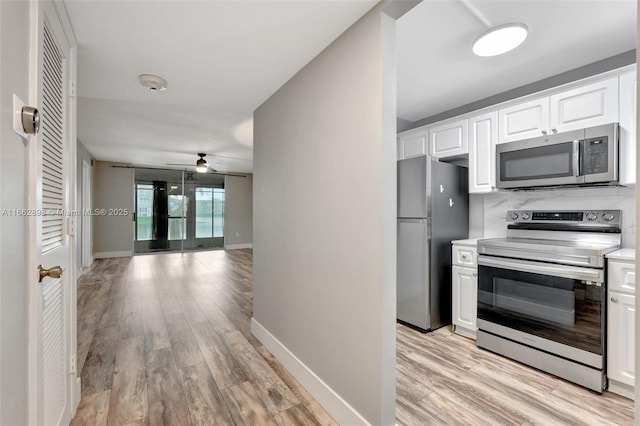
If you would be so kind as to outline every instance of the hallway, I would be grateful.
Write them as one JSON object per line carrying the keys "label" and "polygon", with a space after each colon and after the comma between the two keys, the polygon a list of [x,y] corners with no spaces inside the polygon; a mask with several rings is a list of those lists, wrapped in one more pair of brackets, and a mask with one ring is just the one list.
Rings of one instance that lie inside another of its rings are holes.
{"label": "hallway", "polygon": [[250,333],[250,321],[252,313],[252,250],[210,251],[181,254],[165,254],[98,260],[80,279],[78,285],[78,366],[82,381],[82,399],[72,425],[201,425],[222,424],[255,425],[280,424],[331,425],[335,422]]}

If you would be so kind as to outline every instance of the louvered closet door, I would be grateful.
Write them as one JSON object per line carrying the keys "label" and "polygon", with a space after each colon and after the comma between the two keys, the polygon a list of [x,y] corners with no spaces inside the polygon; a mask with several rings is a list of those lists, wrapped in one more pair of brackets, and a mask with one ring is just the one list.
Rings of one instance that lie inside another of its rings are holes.
{"label": "louvered closet door", "polygon": [[69,51],[54,10],[43,6],[39,12],[37,106],[41,114],[41,128],[36,138],[37,145],[36,188],[36,249],[37,263],[45,268],[62,267],[63,272],[60,278],[44,277],[39,284],[35,303],[38,325],[35,331],[36,351],[34,368],[36,393],[37,408],[31,417],[36,424],[52,425],[67,424],[70,419],[69,403],[71,378],[70,373],[69,299],[70,255],[70,240],[66,231],[69,202],[69,127],[67,97],[67,55]]}

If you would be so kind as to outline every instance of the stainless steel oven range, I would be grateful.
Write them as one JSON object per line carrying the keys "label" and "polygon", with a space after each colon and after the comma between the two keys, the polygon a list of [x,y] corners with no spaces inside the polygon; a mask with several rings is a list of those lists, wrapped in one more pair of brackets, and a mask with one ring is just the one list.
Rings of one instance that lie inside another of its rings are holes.
{"label": "stainless steel oven range", "polygon": [[519,211],[508,211],[506,238],[485,239],[478,242],[477,345],[599,392],[603,390],[606,383],[605,370],[605,345],[606,293],[605,254],[619,248],[621,243],[621,214],[620,210],[598,211]]}

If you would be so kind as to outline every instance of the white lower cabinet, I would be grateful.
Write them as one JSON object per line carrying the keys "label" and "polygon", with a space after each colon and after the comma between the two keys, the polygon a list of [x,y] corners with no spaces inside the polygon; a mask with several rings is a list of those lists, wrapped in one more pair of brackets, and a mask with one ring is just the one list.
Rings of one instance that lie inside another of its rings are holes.
{"label": "white lower cabinet", "polygon": [[455,331],[460,334],[475,338],[476,333],[477,291],[477,270],[472,268],[456,266],[452,267],[452,322],[455,327]]}
{"label": "white lower cabinet", "polygon": [[607,344],[607,374],[610,391],[630,398],[634,398],[635,370],[635,272],[634,262],[630,260],[608,258],[608,297],[607,307],[608,311]]}
{"label": "white lower cabinet", "polygon": [[477,291],[477,250],[475,245],[467,244],[457,244],[454,242],[452,246],[452,323],[456,333],[475,339],[476,335]]}

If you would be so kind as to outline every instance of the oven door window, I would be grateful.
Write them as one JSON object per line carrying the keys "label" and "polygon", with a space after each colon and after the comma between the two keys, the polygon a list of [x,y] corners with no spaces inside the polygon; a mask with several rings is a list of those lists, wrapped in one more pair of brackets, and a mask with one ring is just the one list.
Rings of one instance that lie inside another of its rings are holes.
{"label": "oven door window", "polygon": [[572,142],[567,142],[538,147],[534,147],[501,153],[499,158],[500,164],[500,180],[504,182],[514,181],[545,180],[543,179],[570,177],[574,176],[573,151],[574,147]]}
{"label": "oven door window", "polygon": [[583,281],[572,279],[484,266],[479,266],[478,283],[478,318],[526,333],[598,354],[603,354],[602,315],[603,287],[588,285]]}

